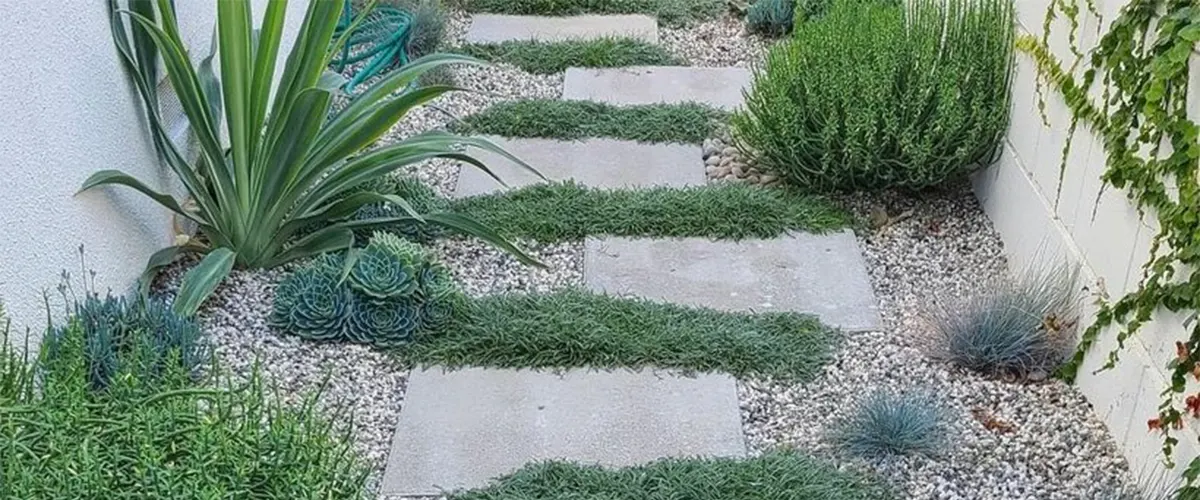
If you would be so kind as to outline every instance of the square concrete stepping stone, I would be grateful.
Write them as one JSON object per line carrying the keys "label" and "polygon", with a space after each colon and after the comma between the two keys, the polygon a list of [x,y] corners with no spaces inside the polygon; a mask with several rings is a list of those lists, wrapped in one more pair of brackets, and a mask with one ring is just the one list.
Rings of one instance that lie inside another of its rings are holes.
{"label": "square concrete stepping stone", "polygon": [[696,238],[658,240],[617,238],[589,239],[586,243],[584,274],[589,288],[617,295],[632,295],[675,303],[727,310],[788,311],[816,314],[825,324],[855,331],[878,329],[881,325],[876,301],[860,250],[852,233],[845,231],[826,235],[796,234],[770,240],[718,241]]}
{"label": "square concrete stepping stone", "polygon": [[574,369],[563,374],[476,368],[447,372],[437,369],[412,372],[381,488],[382,495],[433,495],[445,490],[485,486],[490,479],[510,473],[533,461],[564,459],[615,467],[639,464],[665,457],[700,456],[743,456],[745,448],[735,381],[727,375],[702,375],[692,379],[654,372],[594,372]]}
{"label": "square concrete stepping stone", "polygon": [[515,40],[533,40],[551,42],[579,39],[593,39],[609,37],[633,38],[652,43],[659,41],[657,23],[654,18],[643,15],[586,15],[561,17],[496,15],[486,14],[475,14],[465,37],[466,43],[497,43]]}
{"label": "square concrete stepping stone", "polygon": [[[646,144],[608,139],[593,139],[572,142],[544,139],[508,139],[488,137],[492,141],[531,165],[552,181],[572,179],[587,186],[610,188],[661,185],[666,186],[698,185],[705,183],[701,150],[698,145],[670,144]],[[474,150],[473,154],[511,187],[518,187],[542,182],[539,178],[513,162],[497,154]],[[464,164],[459,176],[455,194],[458,198],[502,190],[503,186],[493,178],[476,167]]]}
{"label": "square concrete stepping stone", "polygon": [[735,108],[743,103],[743,89],[749,89],[752,79],[751,71],[743,68],[717,68],[635,66],[631,67],[605,69],[569,68],[565,75],[563,99],[590,100],[622,105],[630,105],[663,103],[698,102],[725,109]]}

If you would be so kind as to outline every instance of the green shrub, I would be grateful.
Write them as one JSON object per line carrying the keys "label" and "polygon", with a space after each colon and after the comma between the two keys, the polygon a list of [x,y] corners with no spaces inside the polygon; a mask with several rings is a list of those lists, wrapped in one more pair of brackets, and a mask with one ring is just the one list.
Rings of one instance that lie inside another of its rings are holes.
{"label": "green shrub", "polygon": [[1080,298],[1077,286],[1078,272],[1064,266],[1025,269],[1017,279],[987,286],[985,290],[968,298],[930,307],[927,313],[934,335],[931,346],[933,357],[972,370],[993,376],[1043,378],[1054,373],[1072,351],[1074,344],[1074,327],[1078,317],[1077,308]]}
{"label": "green shrub", "polygon": [[537,74],[552,74],[562,72],[571,67],[604,68],[631,66],[672,66],[686,64],[683,60],[674,56],[661,46],[632,38],[600,38],[596,39],[549,42],[530,40],[509,41],[498,43],[464,45],[457,50],[466,55],[490,61],[509,63],[527,72]]}
{"label": "green shrub", "polygon": [[870,478],[851,472],[840,470],[835,466],[797,453],[772,452],[751,458],[669,458],[642,465],[612,469],[599,466],[553,461],[531,464],[511,474],[496,479],[487,487],[451,494],[449,500],[709,500],[887,500],[894,497],[885,488]]}
{"label": "green shrub", "polygon": [[765,67],[756,74],[745,108],[731,119],[738,147],[758,159],[759,167],[777,172],[786,182],[820,191],[896,188],[918,189],[933,186],[968,173],[991,160],[1007,127],[1013,51],[1013,12],[1010,0],[915,0],[904,8],[842,0],[821,20],[796,31],[794,38],[770,49]]}
{"label": "green shrub", "polygon": [[[99,331],[125,331],[124,342],[134,345],[160,345],[156,330],[109,324],[98,327],[76,316],[46,336],[53,345],[44,345],[37,360],[19,358],[9,347],[7,335],[0,342],[0,497],[16,499],[147,499],[269,498],[363,500],[368,469],[355,455],[348,425],[333,426],[346,415],[317,413],[314,393],[299,407],[285,406],[264,389],[264,382],[256,376],[240,386],[198,385],[191,369],[172,362],[148,379],[142,368],[142,350],[117,348],[112,372],[103,390],[96,390],[91,346]],[[187,357],[183,349],[167,348],[166,360]],[[217,374],[217,367],[206,363],[201,371]],[[84,307],[103,309],[103,301]]]}
{"label": "green shrub", "polygon": [[840,423],[834,434],[835,441],[846,452],[869,459],[877,459],[892,455],[917,454],[931,454],[939,450],[945,441],[945,413],[939,401],[929,393],[905,394],[879,390],[856,403],[847,419]]}
{"label": "green shrub", "polygon": [[[144,284],[160,269],[186,253],[204,255],[200,263],[184,276],[172,307],[186,315],[194,314],[235,265],[248,268],[268,268],[354,246],[354,230],[417,218],[417,214],[370,220],[346,221],[360,206],[376,203],[402,205],[404,200],[361,189],[363,185],[405,166],[436,158],[454,158],[483,168],[462,146],[495,152],[528,168],[526,164],[488,141],[431,131],[365,151],[414,108],[450,91],[452,87],[411,87],[411,83],[432,68],[452,63],[479,63],[476,59],[444,54],[427,56],[392,72],[338,110],[332,107],[342,80],[326,68],[343,5],[342,1],[310,1],[294,44],[284,42],[285,2],[270,2],[262,13],[260,29],[255,30],[249,0],[217,1],[214,51],[196,63],[186,50],[171,2],[109,0],[112,35],[122,62],[137,89],[157,156],[172,170],[193,203],[190,207],[118,170],[99,170],[85,181],[80,191],[106,186],[125,186],[146,195],[163,207],[197,224],[202,236],[157,252],[149,259]],[[160,118],[158,59],[195,135],[198,159],[191,161],[171,139]],[[444,213],[426,215],[425,220],[478,236],[516,254],[527,264],[535,261],[478,224]],[[283,72],[275,75],[280,46],[291,46]]]}
{"label": "green shrub", "polygon": [[301,267],[281,281],[276,291],[271,321],[276,327],[306,339],[322,341],[343,341],[380,346],[398,346],[412,341],[418,334],[439,332],[446,327],[453,316],[462,310],[465,299],[455,286],[448,271],[429,257],[419,246],[392,234],[380,232],[356,255],[348,271],[344,255],[326,254]]}
{"label": "green shrub", "polygon": [[697,103],[660,104],[617,106],[593,101],[546,99],[522,99],[498,103],[453,124],[451,128],[455,133],[482,134],[527,138],[551,138],[569,140],[604,137],[650,143],[699,143],[713,135],[718,125],[728,119],[725,112]]}
{"label": "green shrub", "polygon": [[792,30],[794,13],[796,9],[795,0],[758,0],[748,8],[746,16],[747,25],[751,31],[771,36],[783,36]]}

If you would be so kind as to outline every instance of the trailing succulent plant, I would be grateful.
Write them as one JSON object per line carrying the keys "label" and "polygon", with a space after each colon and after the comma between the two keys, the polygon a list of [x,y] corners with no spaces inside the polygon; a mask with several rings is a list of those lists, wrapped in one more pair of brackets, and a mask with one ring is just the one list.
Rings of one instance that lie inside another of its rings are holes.
{"label": "trailing succulent plant", "polygon": [[[449,211],[449,201],[442,197],[433,189],[415,178],[407,177],[387,176],[375,182],[371,187],[379,193],[395,195],[406,200],[417,213],[425,214]],[[444,234],[445,230],[442,226],[410,220],[384,225],[383,230],[417,243],[429,243]],[[405,216],[403,210],[394,205],[378,203],[362,206],[355,214],[357,220],[366,220]],[[357,231],[356,236],[361,241],[368,241],[373,233],[371,229]]]}
{"label": "trailing succulent plant", "polygon": [[[199,376],[202,364],[209,359],[209,347],[203,342],[199,327],[193,320],[177,315],[167,304],[151,299],[132,299],[109,295],[103,298],[89,291],[82,299],[73,303],[73,324],[49,330],[43,349],[48,359],[53,361],[63,349],[64,342],[81,342],[86,361],[90,388],[97,391],[107,388],[116,374],[126,371],[149,383],[161,377],[165,370],[179,369],[193,376]],[[76,338],[72,338],[71,332],[77,332]]]}
{"label": "trailing succulent plant", "polygon": [[754,32],[770,36],[782,36],[792,31],[794,14],[796,7],[794,0],[757,0],[747,11],[746,19],[748,28]]}
{"label": "trailing succulent plant", "polygon": [[280,284],[275,300],[273,322],[278,327],[310,340],[341,340],[384,347],[396,347],[410,341],[419,333],[434,333],[445,327],[465,305],[465,297],[455,286],[447,269],[432,260],[420,246],[391,233],[377,232],[346,271],[344,256],[328,254],[295,272]]}

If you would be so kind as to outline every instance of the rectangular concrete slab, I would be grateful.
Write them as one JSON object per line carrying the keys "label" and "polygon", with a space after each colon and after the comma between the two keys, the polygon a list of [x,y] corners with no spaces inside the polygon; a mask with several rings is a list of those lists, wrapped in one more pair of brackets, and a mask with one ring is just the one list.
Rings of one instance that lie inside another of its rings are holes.
{"label": "rectangular concrete slab", "polygon": [[617,295],[632,295],[676,303],[726,310],[789,311],[816,314],[824,323],[848,330],[871,330],[881,327],[877,304],[857,241],[850,231],[825,235],[797,234],[770,240],[714,241],[698,238],[656,240],[617,238],[589,239],[586,243],[584,275],[589,288]]}
{"label": "rectangular concrete slab", "polygon": [[540,372],[473,368],[450,372],[439,369],[412,372],[381,488],[381,495],[431,495],[447,490],[485,486],[490,479],[515,471],[531,461],[563,459],[615,467],[639,464],[666,457],[699,456],[743,456],[745,451],[735,380],[726,375],[701,375],[692,379],[656,372],[597,372],[573,370],[560,374]]}
{"label": "rectangular concrete slab", "polygon": [[[701,150],[698,145],[671,144],[641,144],[636,142],[607,139],[593,139],[572,142],[543,139],[509,139],[486,137],[532,166],[552,181],[572,179],[587,186],[610,188],[660,185],[665,186],[683,186],[704,184],[705,180]],[[475,150],[473,154],[511,187],[518,187],[542,182],[538,177],[511,161],[497,154]],[[464,164],[460,172],[455,193],[459,198],[502,190],[504,186],[476,167]]]}
{"label": "rectangular concrete slab", "polygon": [[593,39],[609,37],[633,38],[652,43],[658,43],[657,21],[653,18],[643,15],[587,15],[559,17],[475,14],[465,36],[466,43],[497,43],[515,40],[533,40],[551,42],[580,39]]}
{"label": "rectangular concrete slab", "polygon": [[590,100],[622,105],[632,105],[661,103],[698,102],[725,109],[735,108],[743,103],[743,89],[749,89],[753,77],[749,70],[741,68],[661,67],[653,66],[634,66],[608,69],[570,68],[565,73],[563,98],[573,100]]}

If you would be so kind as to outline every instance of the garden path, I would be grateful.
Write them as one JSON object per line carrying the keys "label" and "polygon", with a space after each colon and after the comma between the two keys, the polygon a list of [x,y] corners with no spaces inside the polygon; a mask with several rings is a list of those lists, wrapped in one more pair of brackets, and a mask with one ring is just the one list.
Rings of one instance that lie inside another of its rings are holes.
{"label": "garden path", "polygon": [[[734,377],[722,373],[692,377],[660,372],[598,372],[574,370],[559,374],[529,371],[474,369],[452,371],[432,369],[413,372],[380,491],[385,496],[418,496],[486,484],[489,479],[532,461],[561,458],[614,466],[632,465],[667,456],[740,456],[746,453]],[[794,311],[816,314],[826,323],[852,330],[879,328],[880,320],[862,256],[853,234],[845,232],[823,235],[790,235],[779,239],[720,242],[698,239],[664,240],[612,238],[591,239],[586,243],[584,281],[596,290],[721,309]],[[500,139],[503,145],[554,180],[570,179],[597,187],[686,186],[705,182],[700,147],[592,139],[574,142],[533,139]],[[563,98],[596,100],[619,105],[694,101],[728,109],[739,105],[751,74],[741,68],[638,67],[600,70],[572,68],[566,72]],[[480,16],[470,32],[482,40],[579,37],[609,36],[618,28],[642,29],[631,20],[593,16],[539,20],[521,16]],[[463,169],[455,196],[470,196],[504,188],[475,169]],[[514,166],[497,158],[481,158],[512,186],[536,183],[536,177],[519,175]],[[640,36],[657,39],[657,33],[640,32]]]}

